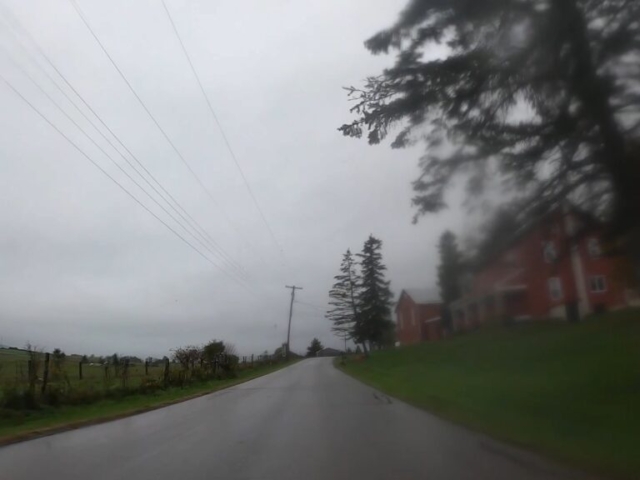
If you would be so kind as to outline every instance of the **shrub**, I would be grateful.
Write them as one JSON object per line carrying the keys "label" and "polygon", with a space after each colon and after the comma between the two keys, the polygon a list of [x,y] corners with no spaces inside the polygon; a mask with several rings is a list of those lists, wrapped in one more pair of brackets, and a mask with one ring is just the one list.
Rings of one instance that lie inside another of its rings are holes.
{"label": "shrub", "polygon": [[46,390],[43,397],[43,402],[48,405],[53,406],[57,406],[66,401],[67,393],[63,387],[59,385],[51,384]]}
{"label": "shrub", "polygon": [[143,378],[140,383],[138,389],[139,393],[144,394],[154,394],[159,390],[163,389],[163,387],[161,379],[147,378]]}
{"label": "shrub", "polygon": [[104,396],[109,399],[117,399],[125,397],[133,393],[132,391],[125,387],[115,385],[109,388],[105,391]]}
{"label": "shrub", "polygon": [[85,389],[72,389],[67,391],[61,399],[61,403],[72,405],[85,405],[97,402],[106,397],[105,393],[99,390],[91,388]]}
{"label": "shrub", "polygon": [[187,383],[187,376],[186,371],[182,370],[170,370],[168,378],[168,385],[173,386],[184,387]]}
{"label": "shrub", "polygon": [[4,408],[14,410],[28,410],[37,409],[38,405],[36,397],[30,389],[16,386],[17,385],[5,385],[2,389],[1,406]]}
{"label": "shrub", "polygon": [[226,361],[221,365],[222,377],[225,378],[236,378],[239,364],[239,357],[235,355],[228,355],[225,359]]}

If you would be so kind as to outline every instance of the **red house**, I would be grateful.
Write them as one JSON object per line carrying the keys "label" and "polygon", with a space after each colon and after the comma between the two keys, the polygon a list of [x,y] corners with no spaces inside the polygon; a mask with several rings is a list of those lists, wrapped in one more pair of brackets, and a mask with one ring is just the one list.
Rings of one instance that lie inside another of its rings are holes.
{"label": "red house", "polygon": [[554,210],[517,232],[505,248],[477,268],[463,283],[463,297],[453,303],[451,308],[454,330],[468,329],[492,319],[521,320],[556,317],[575,321],[590,313],[640,304],[640,297],[620,280],[617,270],[622,258],[603,255],[603,227],[596,220],[574,208],[565,207]]}
{"label": "red house", "polygon": [[398,342],[402,345],[407,345],[425,341],[436,340],[442,337],[441,310],[441,303],[437,296],[428,290],[418,289],[403,289],[395,308],[397,327],[396,331]]}

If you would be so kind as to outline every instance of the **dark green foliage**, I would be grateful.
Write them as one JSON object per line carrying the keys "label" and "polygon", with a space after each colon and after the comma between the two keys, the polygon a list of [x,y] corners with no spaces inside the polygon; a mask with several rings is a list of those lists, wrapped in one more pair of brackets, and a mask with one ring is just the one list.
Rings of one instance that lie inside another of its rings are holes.
{"label": "dark green foliage", "polygon": [[240,361],[239,357],[237,355],[229,354],[225,354],[225,355],[221,364],[222,371],[223,375],[223,378],[237,378],[237,372]]}
{"label": "dark green foliage", "polygon": [[382,257],[381,253],[382,241],[371,235],[364,245],[362,252],[356,255],[360,258],[361,279],[358,297],[359,312],[354,327],[353,336],[357,343],[369,343],[379,347],[388,345],[389,337],[389,331],[394,329],[394,325],[391,319],[391,308],[392,294],[389,287],[390,282],[385,280],[386,267],[382,262]]}
{"label": "dark green foliage", "polygon": [[225,353],[225,346],[224,341],[212,340],[203,347],[203,355],[207,362],[213,363],[217,357]]}
{"label": "dark green foliage", "polygon": [[323,349],[324,348],[320,341],[316,338],[314,338],[311,343],[307,349],[307,357],[315,357],[319,351]]}
{"label": "dark green foliage", "polygon": [[438,278],[438,284],[440,291],[440,295],[442,302],[442,318],[444,327],[451,331],[451,317],[449,307],[452,302],[460,297],[460,276],[462,272],[461,267],[461,257],[454,234],[450,231],[446,231],[440,236],[439,247],[440,263],[437,270]]}
{"label": "dark green foliage", "polygon": [[144,394],[153,394],[162,389],[163,389],[163,385],[161,379],[157,378],[145,378],[140,381],[140,386],[138,387],[139,393]]}
{"label": "dark green foliage", "polygon": [[413,185],[418,215],[444,208],[444,194],[457,173],[468,172],[470,193],[481,192],[488,174],[497,174],[529,208],[556,203],[568,198],[588,209],[613,219],[621,231],[637,228],[640,218],[640,149],[637,144],[640,133],[640,2],[624,0],[410,0],[394,25],[373,36],[364,44],[374,54],[397,50],[395,65],[368,79],[363,89],[349,88],[349,95],[357,101],[352,110],[359,118],[339,129],[347,136],[360,137],[366,132],[370,144],[378,144],[395,127],[400,127],[391,147],[402,148],[424,137],[428,148],[420,161],[422,172]]}
{"label": "dark green foliage", "polygon": [[353,331],[358,311],[357,303],[359,283],[360,279],[356,267],[356,263],[349,248],[343,256],[340,268],[340,273],[334,277],[335,282],[329,293],[331,309],[325,315],[332,323],[332,331],[341,337],[349,339],[353,337]]}
{"label": "dark green foliage", "polygon": [[473,257],[472,264],[480,264],[488,260],[497,253],[501,252],[514,237],[523,224],[517,210],[512,207],[506,206],[497,209],[483,225],[480,230],[473,253],[471,252]]}
{"label": "dark green foliage", "polygon": [[33,390],[24,386],[10,385],[6,385],[2,387],[1,404],[2,408],[13,410],[27,410],[36,409],[38,406],[36,397]]}

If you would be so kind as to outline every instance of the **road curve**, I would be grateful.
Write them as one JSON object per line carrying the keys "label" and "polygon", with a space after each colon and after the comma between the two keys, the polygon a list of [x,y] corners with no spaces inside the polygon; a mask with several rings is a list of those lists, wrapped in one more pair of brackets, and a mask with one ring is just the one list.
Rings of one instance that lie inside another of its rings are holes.
{"label": "road curve", "polygon": [[4,480],[29,480],[37,478],[52,480],[215,480],[235,480],[386,479],[509,480],[578,479],[586,476],[554,465],[536,456],[471,432],[381,394],[336,370],[329,359],[310,359],[261,378],[187,402],[128,418],[0,448],[0,478]]}

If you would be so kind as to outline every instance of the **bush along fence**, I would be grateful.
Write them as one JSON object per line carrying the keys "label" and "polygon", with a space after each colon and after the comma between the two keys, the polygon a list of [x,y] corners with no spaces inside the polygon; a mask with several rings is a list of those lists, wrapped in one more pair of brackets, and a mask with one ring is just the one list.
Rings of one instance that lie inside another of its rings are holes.
{"label": "bush along fence", "polygon": [[2,358],[8,355],[0,355],[0,408],[16,410],[31,410],[46,406],[89,404],[104,399],[112,399],[137,394],[153,394],[159,391],[177,387],[181,388],[198,383],[237,377],[240,372],[283,362],[284,358],[280,355],[265,354],[238,357],[233,346],[220,341],[212,341],[205,345],[182,347],[174,350],[171,358],[141,360],[134,357],[120,357],[116,354],[96,362],[86,357],[71,359],[57,349],[52,353],[45,353],[29,346],[24,350],[14,350],[16,358]]}

